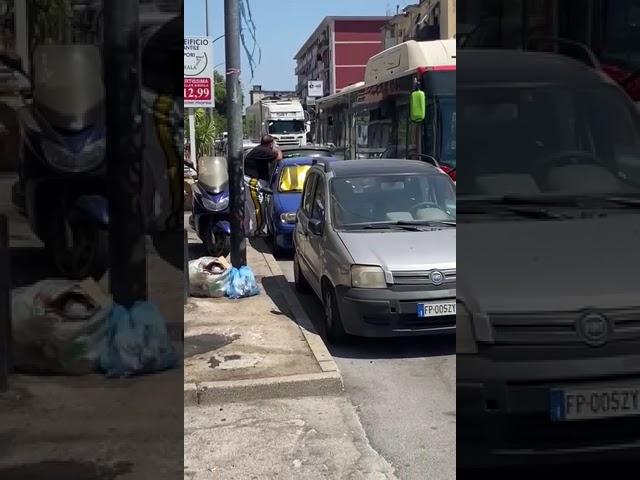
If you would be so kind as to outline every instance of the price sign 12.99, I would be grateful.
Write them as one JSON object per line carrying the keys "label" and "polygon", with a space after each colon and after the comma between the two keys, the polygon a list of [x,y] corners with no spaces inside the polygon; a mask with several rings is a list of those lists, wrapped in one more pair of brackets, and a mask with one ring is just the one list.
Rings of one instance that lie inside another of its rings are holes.
{"label": "price sign 12.99", "polygon": [[212,98],[212,90],[211,79],[207,78],[184,78],[184,98],[185,102],[189,102],[193,101],[198,102],[211,102]]}

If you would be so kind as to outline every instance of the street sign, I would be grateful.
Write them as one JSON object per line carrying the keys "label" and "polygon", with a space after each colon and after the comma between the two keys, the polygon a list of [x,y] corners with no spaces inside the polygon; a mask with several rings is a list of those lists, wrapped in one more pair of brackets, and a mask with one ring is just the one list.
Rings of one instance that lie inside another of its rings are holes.
{"label": "street sign", "polygon": [[308,81],[308,96],[311,97],[322,97],[324,93],[323,86],[323,81]]}
{"label": "street sign", "polygon": [[214,94],[213,43],[209,37],[184,37],[184,106],[195,108],[201,107],[208,108],[215,108]]}

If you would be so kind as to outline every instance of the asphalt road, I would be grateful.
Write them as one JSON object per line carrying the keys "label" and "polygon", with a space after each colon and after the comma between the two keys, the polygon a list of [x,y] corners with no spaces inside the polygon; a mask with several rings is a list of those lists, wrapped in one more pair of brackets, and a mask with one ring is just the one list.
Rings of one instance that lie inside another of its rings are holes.
{"label": "asphalt road", "polygon": [[[429,479],[434,480],[455,478],[456,459],[455,446],[456,424],[455,371],[455,339],[451,337],[424,337],[418,338],[379,340],[357,339],[348,346],[337,348],[328,346],[342,373],[347,393],[359,413],[361,422],[373,448],[395,467],[399,478],[409,480]],[[298,298],[319,332],[323,330],[323,310],[321,304],[313,295],[298,294]],[[293,261],[289,258],[279,258],[279,265],[293,288]]]}

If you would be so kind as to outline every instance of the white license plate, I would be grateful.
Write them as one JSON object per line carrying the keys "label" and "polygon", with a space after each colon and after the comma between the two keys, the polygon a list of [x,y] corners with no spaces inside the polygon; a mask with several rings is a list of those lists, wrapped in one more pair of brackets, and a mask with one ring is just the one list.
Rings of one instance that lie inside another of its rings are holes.
{"label": "white license plate", "polygon": [[456,314],[456,301],[447,301],[445,302],[441,302],[419,303],[417,306],[417,311],[418,317],[423,318],[443,316],[454,315]]}
{"label": "white license plate", "polygon": [[568,421],[596,419],[640,415],[640,387],[612,387],[607,388],[579,389],[557,389],[551,390],[551,413],[551,420],[556,421]]}

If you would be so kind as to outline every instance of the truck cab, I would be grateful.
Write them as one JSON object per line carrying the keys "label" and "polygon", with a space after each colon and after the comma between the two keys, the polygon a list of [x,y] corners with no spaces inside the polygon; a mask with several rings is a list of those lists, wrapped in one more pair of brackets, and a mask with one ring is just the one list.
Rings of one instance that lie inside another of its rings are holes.
{"label": "truck cab", "polygon": [[263,98],[247,108],[247,119],[250,139],[258,143],[262,136],[268,134],[274,137],[279,146],[304,146],[307,142],[307,127],[305,113],[300,100],[293,98]]}

